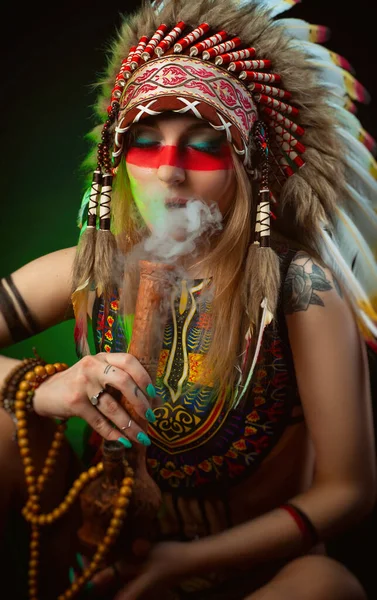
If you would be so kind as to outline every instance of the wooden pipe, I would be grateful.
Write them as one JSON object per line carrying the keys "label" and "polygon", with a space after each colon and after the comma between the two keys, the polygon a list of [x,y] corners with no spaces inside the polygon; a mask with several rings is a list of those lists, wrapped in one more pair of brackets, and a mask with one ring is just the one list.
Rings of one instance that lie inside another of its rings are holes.
{"label": "wooden pipe", "polygon": [[[161,348],[170,296],[174,275],[175,266],[142,260],[139,262],[140,272],[140,281],[136,303],[132,334],[128,352],[138,359],[150,376],[154,385],[156,377],[159,356]],[[133,515],[135,519],[132,529],[137,532],[134,541],[134,554],[137,554],[136,546],[145,547],[145,541],[152,538],[158,511],[161,505],[161,493],[159,488],[147,471],[146,455],[147,447],[138,443],[133,443],[133,447],[127,451],[127,459],[135,471],[135,482],[133,498]],[[138,415],[126,397],[122,396],[121,403],[130,416],[145,432],[148,428],[148,423]]]}
{"label": "wooden pipe", "polygon": [[155,383],[159,354],[163,336],[166,317],[166,303],[170,296],[173,279],[174,266],[162,263],[150,262],[142,259],[139,263],[140,269],[140,284],[136,304],[134,321],[131,340],[129,348],[129,353],[136,357],[145,368],[153,381]]}
{"label": "wooden pipe", "polygon": [[[125,465],[131,466],[135,475],[135,481],[126,519],[113,550],[113,556],[124,554],[132,559],[145,553],[158,535],[157,515],[161,505],[161,494],[160,489],[149,474],[147,469],[146,456],[147,447],[134,441],[132,448],[126,450],[120,442],[104,443],[103,452],[104,472],[81,493],[83,524],[79,532],[79,537],[87,555],[94,554],[98,545],[102,540],[110,521],[121,483],[125,473]],[[140,283],[137,297],[132,335],[128,353],[136,357],[145,368],[154,383],[165,325],[168,302],[174,277],[173,266],[140,260]],[[147,433],[149,423],[137,414],[132,403],[125,397],[121,395],[120,402],[135,423]]]}

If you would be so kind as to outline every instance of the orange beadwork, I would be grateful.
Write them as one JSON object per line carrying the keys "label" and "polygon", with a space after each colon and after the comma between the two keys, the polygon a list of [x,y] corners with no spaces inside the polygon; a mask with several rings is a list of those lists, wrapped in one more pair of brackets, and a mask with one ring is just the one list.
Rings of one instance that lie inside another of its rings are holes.
{"label": "orange beadwork", "polygon": [[[23,516],[31,525],[31,531],[28,578],[29,600],[38,600],[39,537],[39,526],[47,526],[62,517],[76,500],[83,488],[103,471],[103,463],[101,462],[80,474],[59,506],[47,514],[41,514],[40,497],[47,479],[52,474],[58,453],[64,439],[65,422],[59,423],[41,472],[37,477],[31,454],[29,444],[27,422],[27,402],[29,397],[42,382],[49,377],[68,368],[64,362],[52,364],[39,364],[25,374],[23,379],[18,383],[18,389],[14,406],[17,423],[17,438],[23,465],[28,494],[28,500],[22,511]],[[134,482],[134,474],[131,468],[127,466],[126,473],[114,510],[114,514],[102,544],[100,544],[90,564],[76,582],[60,596],[58,600],[64,600],[74,597],[88,580],[93,576],[110,547],[114,543],[126,515],[126,509],[130,501]],[[11,372],[13,376],[21,367]]]}
{"label": "orange beadwork", "polygon": [[[88,566],[83,572],[81,576],[62,594],[58,596],[58,600],[66,600],[75,596],[80,590],[92,577],[98,569],[104,558],[115,541],[120,531],[126,516],[126,511],[129,504],[133,489],[134,483],[134,473],[132,467],[126,467],[126,476],[124,476],[117,500],[114,507],[113,516],[105,533],[102,543],[98,545],[97,550]],[[103,463],[98,463],[97,467],[91,467],[87,473],[81,474],[83,475],[91,474],[92,480],[103,470]],[[80,480],[80,476],[78,480],[77,487],[79,487]],[[88,481],[86,479],[84,486]],[[99,470],[97,468],[101,465]]]}

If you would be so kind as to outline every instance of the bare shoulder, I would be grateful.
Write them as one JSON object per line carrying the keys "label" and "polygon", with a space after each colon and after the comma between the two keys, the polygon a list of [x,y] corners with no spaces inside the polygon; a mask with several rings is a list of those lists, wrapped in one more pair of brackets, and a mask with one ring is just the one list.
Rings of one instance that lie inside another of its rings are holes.
{"label": "bare shoulder", "polygon": [[[60,322],[69,317],[70,309],[70,300],[72,289],[72,272],[76,250],[75,246],[49,253],[33,260],[3,278],[0,283],[0,347],[19,340],[23,337],[14,338],[11,333],[11,329],[20,331],[29,329],[31,334],[45,329]],[[29,326],[31,322],[34,326]]]}
{"label": "bare shoulder", "polygon": [[284,311],[286,315],[291,315],[297,312],[308,311],[310,307],[315,306],[324,308],[326,304],[337,305],[344,304],[344,299],[342,290],[336,278],[329,268],[320,261],[304,251],[298,251],[295,255],[290,264],[283,285],[283,299]]}

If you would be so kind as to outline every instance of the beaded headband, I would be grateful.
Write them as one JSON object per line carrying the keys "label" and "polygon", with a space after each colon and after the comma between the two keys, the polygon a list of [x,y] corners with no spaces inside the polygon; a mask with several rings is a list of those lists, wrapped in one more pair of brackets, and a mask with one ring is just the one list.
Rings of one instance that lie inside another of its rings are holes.
{"label": "beaded headband", "polygon": [[236,152],[243,156],[245,165],[249,162],[248,144],[250,132],[257,117],[257,109],[250,94],[243,84],[235,79],[233,75],[212,64],[205,64],[199,59],[178,55],[170,55],[140,66],[134,75],[127,82],[120,101],[120,107],[115,137],[114,164],[118,163],[123,150],[124,135],[132,125],[145,117],[158,115],[165,111],[171,111],[181,114],[191,114],[200,119],[205,119],[217,130],[224,131],[229,142],[233,143]]}

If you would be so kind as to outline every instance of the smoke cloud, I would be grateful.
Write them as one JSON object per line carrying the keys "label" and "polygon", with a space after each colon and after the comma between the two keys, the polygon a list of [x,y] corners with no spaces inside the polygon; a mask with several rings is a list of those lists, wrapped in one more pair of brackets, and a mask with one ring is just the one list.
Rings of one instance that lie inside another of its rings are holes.
{"label": "smoke cloud", "polygon": [[199,248],[203,248],[210,239],[213,234],[222,229],[222,216],[216,203],[209,205],[198,199],[190,199],[185,206],[165,210],[155,221],[150,235],[144,242],[144,249],[147,256],[152,260],[165,262],[169,264],[177,262],[179,258],[196,255]]}

